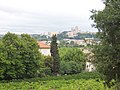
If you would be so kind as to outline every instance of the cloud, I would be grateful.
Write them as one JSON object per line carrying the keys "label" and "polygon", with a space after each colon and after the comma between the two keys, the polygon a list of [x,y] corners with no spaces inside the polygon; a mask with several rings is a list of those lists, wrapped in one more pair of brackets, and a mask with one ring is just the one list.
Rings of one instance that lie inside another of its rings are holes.
{"label": "cloud", "polygon": [[0,33],[9,31],[14,32],[18,32],[18,33],[22,32],[31,33],[37,33],[49,31],[59,31],[68,30],[72,27],[77,25],[78,26],[83,30],[95,30],[90,27],[91,21],[89,20],[90,12],[91,9],[103,9],[104,7],[101,1],[99,0],[0,0]]}

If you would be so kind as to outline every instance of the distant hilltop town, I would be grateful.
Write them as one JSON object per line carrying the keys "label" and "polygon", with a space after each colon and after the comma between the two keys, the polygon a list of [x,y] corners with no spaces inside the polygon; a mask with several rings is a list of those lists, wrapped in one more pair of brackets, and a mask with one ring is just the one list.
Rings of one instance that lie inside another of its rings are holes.
{"label": "distant hilltop town", "polygon": [[52,35],[56,34],[57,36],[57,38],[59,46],[83,46],[92,45],[96,43],[99,43],[100,42],[98,38],[96,36],[96,32],[81,31],[78,26],[74,26],[76,27],[72,27],[71,30],[67,31],[59,32],[61,33],[55,32],[47,32],[40,34],[32,34],[31,36],[35,38],[36,39],[38,40],[36,41],[42,41],[47,42],[45,43],[49,45],[51,40]]}
{"label": "distant hilltop town", "polygon": [[67,31],[59,32],[47,32],[41,33],[41,35],[45,35],[51,37],[52,37],[53,34],[60,35],[58,34],[67,33],[65,34],[69,37],[73,37],[78,36],[79,33],[84,34],[89,33],[96,34],[96,32],[91,32],[85,31],[81,31],[78,26],[74,26],[76,27],[72,27],[71,30]]}
{"label": "distant hilltop town", "polygon": [[[47,44],[49,45],[51,41],[51,37],[55,34],[57,35],[58,44],[61,46],[83,46],[92,45],[96,43],[99,43],[100,42],[98,38],[96,36],[96,32],[90,32],[86,31],[86,32],[81,30],[78,26],[74,26],[76,27],[72,27],[69,31],[57,32],[46,32],[39,34],[35,33],[37,34],[29,34],[38,41],[43,41]],[[1,39],[3,35],[0,35],[0,37]]]}
{"label": "distant hilltop town", "polygon": [[85,31],[81,31],[78,27],[79,26],[73,27],[72,26],[71,31],[68,31],[67,33],[68,37],[72,37],[79,36],[77,35],[81,33],[82,34],[90,33],[97,34],[94,32],[90,32],[86,31],[85,33]]}

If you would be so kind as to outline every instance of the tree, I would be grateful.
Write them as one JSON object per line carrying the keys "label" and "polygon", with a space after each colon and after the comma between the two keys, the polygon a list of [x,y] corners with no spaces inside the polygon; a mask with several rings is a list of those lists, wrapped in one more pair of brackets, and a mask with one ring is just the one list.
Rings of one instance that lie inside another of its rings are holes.
{"label": "tree", "polygon": [[84,71],[85,63],[85,56],[82,51],[78,48],[73,48],[63,47],[65,48],[61,48],[59,49],[60,61],[61,59],[60,69],[62,74],[71,74],[80,73],[83,69]]}
{"label": "tree", "polygon": [[54,76],[55,75],[59,75],[60,71],[60,61],[59,56],[57,43],[57,39],[56,35],[53,35],[52,37],[51,46],[51,50],[50,48],[51,55],[53,59],[53,70],[52,68],[53,71]]}
{"label": "tree", "polygon": [[24,72],[24,66],[21,60],[21,57],[19,49],[20,49],[21,45],[21,39],[15,34],[9,33],[9,32],[3,37],[2,42],[2,46],[1,48],[2,52],[1,56],[3,53],[3,57],[0,57],[2,60],[3,61],[4,61],[2,66],[3,66],[2,68],[4,69],[3,76],[4,74],[4,79],[20,78],[21,78],[21,74],[22,76]]}
{"label": "tree", "polygon": [[21,52],[23,63],[25,67],[25,73],[24,77],[27,78],[29,78],[37,76],[39,74],[37,72],[39,71],[40,67],[39,63],[41,59],[41,55],[39,51],[38,52],[39,48],[39,47],[36,40],[30,37],[30,35],[26,34],[21,34],[21,37],[23,45],[21,49]]}
{"label": "tree", "polygon": [[95,57],[95,62],[99,71],[107,76],[107,80],[110,81],[111,79],[115,79],[120,80],[120,0],[105,0],[105,3],[104,1],[105,6],[104,10],[100,11],[92,10],[93,15],[91,17],[92,21],[93,19],[95,23],[93,26],[97,28],[99,30],[98,35],[101,40],[101,43],[99,45],[95,46],[95,51],[94,49]]}
{"label": "tree", "polygon": [[39,50],[37,42],[32,38],[29,36],[31,35],[23,34],[19,36],[15,34],[11,33],[8,32],[2,39],[0,43],[0,79],[5,79],[9,80],[12,79],[16,79],[29,78],[37,76],[38,72],[40,68],[39,65],[40,67],[39,63],[41,59],[41,55],[39,51],[38,52],[38,48]]}
{"label": "tree", "polygon": [[65,31],[57,35],[57,39],[60,40],[64,40],[62,39],[68,38],[67,31]]}
{"label": "tree", "polygon": [[45,73],[47,75],[52,75],[52,74],[53,70],[52,72],[53,66],[53,58],[50,56],[44,56],[44,64],[46,68]]}
{"label": "tree", "polygon": [[3,45],[3,44],[0,40],[0,80],[4,78],[5,67],[6,65],[5,59],[5,55]]}
{"label": "tree", "polygon": [[60,66],[60,73],[64,75],[67,74],[76,74],[81,72],[81,68],[82,68],[81,64],[76,63],[78,62],[72,61],[67,62],[65,61],[61,61]]}
{"label": "tree", "polygon": [[51,56],[45,56],[45,58],[44,62],[45,66],[51,68],[51,72],[52,70],[53,64],[53,60]]}
{"label": "tree", "polygon": [[84,63],[85,61],[85,56],[83,52],[78,48],[71,48],[67,47],[69,48],[65,47],[64,48],[60,48],[59,51],[60,57],[62,61],[66,61],[66,62],[70,61],[74,61],[78,63]]}

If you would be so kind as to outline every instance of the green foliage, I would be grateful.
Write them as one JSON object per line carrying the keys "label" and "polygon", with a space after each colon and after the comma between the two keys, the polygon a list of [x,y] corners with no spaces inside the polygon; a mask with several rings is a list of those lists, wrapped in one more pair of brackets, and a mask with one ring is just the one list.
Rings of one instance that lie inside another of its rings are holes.
{"label": "green foliage", "polygon": [[82,65],[77,63],[78,62],[72,61],[67,62],[65,61],[61,61],[60,68],[61,74],[64,74],[62,75],[67,74],[75,74],[81,72],[81,68],[83,68]]}
{"label": "green foliage", "polygon": [[[9,90],[105,90],[104,84],[103,86],[103,81],[98,81],[91,79],[92,80],[87,80],[87,81],[83,79],[79,80],[74,80],[74,79],[72,80],[56,80],[46,81],[30,82],[23,82],[25,81],[21,82],[14,82],[4,83],[0,83],[0,90],[8,90],[9,87]],[[108,90],[108,88],[106,88],[106,90]]]}
{"label": "green foliage", "polygon": [[19,50],[21,46],[21,42],[20,44],[21,41],[19,37],[18,39],[18,36],[14,34],[8,33],[3,37],[2,41],[3,45],[2,43],[2,49],[3,49],[2,53],[4,54],[4,61],[3,59],[4,63],[4,67],[2,68],[5,68],[3,75],[4,75],[4,79],[6,79],[19,78],[20,76],[24,71],[24,66],[21,61],[20,51]]}
{"label": "green foliage", "polygon": [[[30,90],[28,89],[37,90],[49,90],[53,89],[58,90],[80,90],[78,89],[83,90],[109,90],[107,86],[105,88],[105,86],[102,79],[103,77],[100,73],[96,72],[86,72],[82,73],[73,75],[57,76],[52,76],[41,78],[35,78],[20,80],[13,80],[6,82],[8,81],[4,81],[0,82],[0,90],[8,90],[9,87],[9,90],[19,90],[17,89],[24,90]],[[113,90],[115,89],[110,89]]]}
{"label": "green foliage", "polygon": [[15,34],[14,34],[8,32],[2,39],[0,43],[0,73],[1,71],[0,75],[0,79],[11,79],[28,78],[33,77],[37,75],[37,71],[39,70],[39,62],[41,58],[41,55],[38,50],[38,46],[36,41],[28,35],[27,34],[23,34],[19,36]]}
{"label": "green foliage", "polygon": [[94,26],[97,28],[98,28],[99,32],[98,35],[101,40],[101,43],[99,45],[95,46],[94,52],[95,54],[95,62],[99,71],[107,76],[107,80],[110,81],[111,79],[120,80],[120,23],[119,25],[120,19],[120,0],[105,0],[104,5],[105,3],[105,9],[101,11],[97,11],[93,10],[92,13],[94,14],[90,17],[94,20],[95,24]]}
{"label": "green foliage", "polygon": [[5,64],[6,66],[5,59],[5,54],[3,52],[4,50],[3,45],[3,44],[0,40],[0,79],[4,78],[4,75],[3,74],[5,70]]}
{"label": "green foliage", "polygon": [[93,79],[100,80],[98,79],[103,80],[104,80],[105,77],[103,77],[105,76],[97,72],[84,72],[82,73],[69,75],[57,76],[48,76],[40,78],[24,79],[24,81],[32,82],[43,81],[59,80],[68,80],[75,79],[76,80],[81,79],[90,80],[88,79]]}
{"label": "green foliage", "polygon": [[18,79],[20,80],[16,79],[7,81],[8,80],[4,81],[4,80],[0,82],[11,82],[9,81],[13,82],[11,81],[15,82],[19,82],[18,81],[20,82],[24,81],[28,82],[32,82],[45,81],[59,80],[70,80],[75,79],[73,80],[86,79],[84,80],[94,79],[98,81],[100,80],[104,80],[105,76],[104,78],[104,75],[103,75],[98,72],[84,72],[82,73],[69,75],[57,76],[46,76],[41,78],[39,77],[35,78],[37,77],[29,79]]}
{"label": "green foliage", "polygon": [[50,48],[51,55],[53,59],[53,68],[52,66],[53,73],[54,75],[58,75],[60,72],[60,60],[59,56],[57,43],[57,39],[56,35],[53,35],[52,37],[51,46],[51,50]]}
{"label": "green foliage", "polygon": [[66,35],[67,31],[65,31],[57,35],[58,40],[62,40],[66,38],[68,38],[68,37],[67,33]]}
{"label": "green foliage", "polygon": [[59,51],[60,57],[62,61],[76,61],[77,63],[81,63],[79,62],[84,61],[85,57],[83,52],[78,48],[72,48],[62,47],[64,48],[60,48]]}
{"label": "green foliage", "polygon": [[96,38],[96,34],[86,33],[78,33],[78,35],[73,37],[75,38],[73,39],[79,39],[92,38]]}
{"label": "green foliage", "polygon": [[73,74],[81,72],[83,69],[84,71],[85,61],[85,56],[82,51],[78,48],[67,48],[63,47],[65,48],[60,48],[59,51],[61,62],[60,67],[62,75],[63,74]]}
{"label": "green foliage", "polygon": [[50,56],[45,56],[44,61],[45,66],[51,68],[52,71],[53,63],[53,58]]}
{"label": "green foliage", "polygon": [[52,71],[53,67],[53,58],[50,56],[44,56],[44,64],[46,68],[45,73],[47,75],[52,75],[53,69]]}
{"label": "green foliage", "polygon": [[22,34],[21,36],[21,40],[22,39],[24,43],[22,44],[24,45],[22,49],[21,48],[21,52],[23,63],[25,66],[25,75],[23,76],[27,77],[31,78],[29,77],[35,77],[37,74],[38,69],[40,68],[39,65],[41,55],[40,54],[38,50],[39,48],[37,42],[32,38],[28,35],[26,34]]}
{"label": "green foliage", "polygon": [[50,42],[50,37],[45,35],[35,34],[31,34],[31,38],[32,37],[38,41],[48,41],[49,40]]}
{"label": "green foliage", "polygon": [[110,90],[120,90],[120,83],[116,83],[116,84],[112,86]]}

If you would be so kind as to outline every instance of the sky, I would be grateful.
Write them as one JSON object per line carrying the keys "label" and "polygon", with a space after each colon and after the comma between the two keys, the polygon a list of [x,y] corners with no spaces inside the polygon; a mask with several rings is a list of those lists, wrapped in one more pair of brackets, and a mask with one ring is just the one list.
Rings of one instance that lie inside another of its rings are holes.
{"label": "sky", "polygon": [[71,28],[72,27],[78,26],[81,31],[90,31],[95,32],[98,30],[96,29],[91,27],[91,25],[94,22],[89,19],[91,14],[90,10],[94,9],[98,10],[102,10],[104,7],[104,6],[101,0],[0,0],[0,34],[4,34],[8,32],[18,33],[32,33],[36,34],[46,32],[56,32],[69,31]]}

